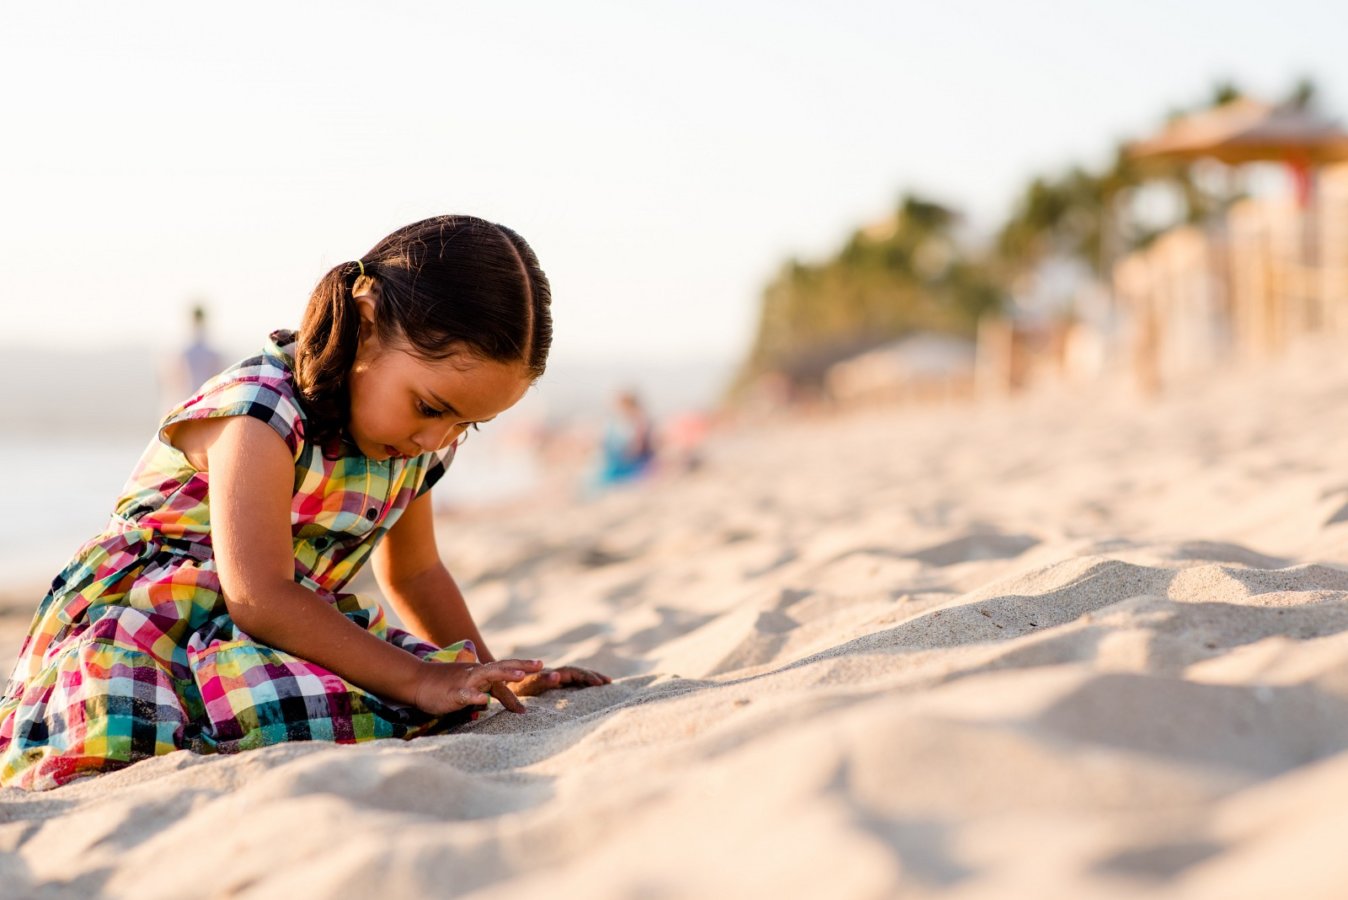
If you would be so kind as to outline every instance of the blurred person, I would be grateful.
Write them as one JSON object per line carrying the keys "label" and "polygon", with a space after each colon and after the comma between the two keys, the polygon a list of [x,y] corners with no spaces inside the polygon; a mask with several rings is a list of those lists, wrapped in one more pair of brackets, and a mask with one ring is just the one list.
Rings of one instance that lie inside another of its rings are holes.
{"label": "blurred person", "polygon": [[225,365],[223,357],[209,340],[206,307],[198,303],[191,308],[190,336],[186,346],[166,363],[161,380],[162,406],[167,409],[179,404],[212,377],[221,372]]}
{"label": "blurred person", "polygon": [[180,356],[190,390],[194,390],[223,369],[223,360],[220,354],[210,343],[207,338],[206,311],[202,305],[193,306],[191,314],[192,320],[191,340]]}
{"label": "blurred person", "polygon": [[619,392],[615,397],[613,411],[606,424],[600,445],[600,461],[596,479],[598,487],[606,487],[634,480],[647,474],[655,462],[655,447],[654,428],[637,394],[631,390]]}
{"label": "blurred person", "polygon": [[[105,531],[79,549],[41,602],[0,703],[0,785],[42,790],[183,748],[201,753],[236,752],[288,741],[324,740],[344,743],[438,733],[470,720],[493,698],[514,713],[526,712],[520,698],[560,687],[606,685],[608,677],[579,667],[545,668],[542,660],[494,659],[436,546],[429,490],[444,474],[467,432],[513,407],[544,371],[551,342],[550,286],[532,250],[513,230],[468,216],[445,216],[414,223],[384,238],[362,258],[333,268],[316,284],[298,332],[274,331],[260,353],[213,377],[165,416],[128,482]],[[367,561],[408,630],[390,627],[378,602],[344,590]]]}

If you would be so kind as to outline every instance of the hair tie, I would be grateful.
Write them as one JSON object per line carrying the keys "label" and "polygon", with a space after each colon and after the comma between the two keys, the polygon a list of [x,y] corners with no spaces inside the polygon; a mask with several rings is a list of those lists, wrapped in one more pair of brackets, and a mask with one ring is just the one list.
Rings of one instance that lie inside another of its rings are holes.
{"label": "hair tie", "polygon": [[359,277],[363,277],[365,274],[365,268],[362,260],[358,259],[355,262],[359,269]]}

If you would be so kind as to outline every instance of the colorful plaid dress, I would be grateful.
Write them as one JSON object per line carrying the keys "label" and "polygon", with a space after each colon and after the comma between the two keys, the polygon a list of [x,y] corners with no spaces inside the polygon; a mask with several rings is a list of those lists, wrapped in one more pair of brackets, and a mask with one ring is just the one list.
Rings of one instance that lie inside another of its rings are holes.
{"label": "colorful plaid dress", "polygon": [[361,690],[327,669],[252,640],[232,622],[222,596],[211,544],[208,473],[198,472],[163,436],[162,428],[184,420],[245,415],[265,421],[285,440],[296,461],[291,514],[296,581],[316,592],[358,625],[421,657],[446,662],[476,662],[470,641],[441,649],[387,624],[379,603],[342,591],[407,505],[439,480],[453,456],[453,449],[408,459],[372,460],[355,452],[333,459],[304,439],[305,414],[298,402],[292,375],[294,334],[276,331],[261,354],[240,363],[203,385],[198,394],[169,414],[137,465],[104,532],[79,549],[40,604],[0,705],[0,785],[42,789],[183,748],[201,753],[232,752],[288,741],[321,740],[348,743],[386,737],[407,738],[452,727],[475,715],[472,711],[436,718]]}

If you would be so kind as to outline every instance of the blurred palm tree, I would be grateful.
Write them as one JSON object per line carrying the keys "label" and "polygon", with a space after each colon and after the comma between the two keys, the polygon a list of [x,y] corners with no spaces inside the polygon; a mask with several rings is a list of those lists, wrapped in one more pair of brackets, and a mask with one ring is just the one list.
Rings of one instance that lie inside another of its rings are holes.
{"label": "blurred palm tree", "polygon": [[783,371],[798,383],[816,383],[830,363],[911,332],[923,330],[971,334],[980,315],[1000,305],[1001,295],[982,262],[964,251],[955,234],[961,217],[952,209],[926,198],[907,194],[886,219],[852,233],[836,256],[814,265],[795,259],[787,261],[763,291],[756,341],[738,383],[742,385],[764,371]]}

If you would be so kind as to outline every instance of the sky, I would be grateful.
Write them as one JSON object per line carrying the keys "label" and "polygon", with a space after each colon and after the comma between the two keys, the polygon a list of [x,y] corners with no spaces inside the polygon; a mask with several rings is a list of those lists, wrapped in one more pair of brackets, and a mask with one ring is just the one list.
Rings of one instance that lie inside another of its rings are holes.
{"label": "sky", "polygon": [[532,243],[554,285],[555,359],[662,361],[739,358],[752,340],[761,288],[786,258],[822,259],[855,228],[885,216],[906,190],[961,208],[975,232],[994,230],[1029,177],[1074,163],[1099,164],[1119,139],[1142,137],[1172,108],[1202,102],[1224,77],[1270,99],[1287,93],[1300,76],[1315,78],[1327,113],[1348,113],[1347,11],[1334,2],[1048,2],[796,2],[458,2],[58,3],[5,4],[0,15],[0,82],[5,108],[0,153],[0,245],[5,257],[0,345],[158,349],[181,342],[191,302],[207,302],[218,342],[250,350],[273,328],[296,326],[311,287],[328,267],[357,257],[395,227],[439,212],[471,213],[512,226]]}

